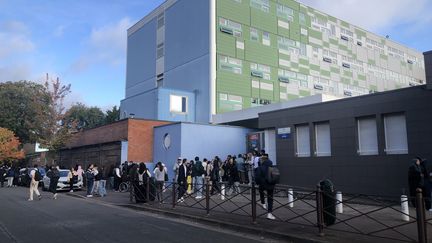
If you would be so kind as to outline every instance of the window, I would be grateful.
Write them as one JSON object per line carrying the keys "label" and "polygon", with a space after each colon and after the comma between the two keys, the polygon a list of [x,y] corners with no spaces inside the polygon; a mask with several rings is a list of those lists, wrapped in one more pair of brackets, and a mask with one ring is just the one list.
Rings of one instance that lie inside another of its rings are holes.
{"label": "window", "polygon": [[164,56],[164,43],[161,43],[157,45],[157,59],[158,59]]}
{"label": "window", "polygon": [[319,123],[315,124],[315,150],[316,148],[315,155],[318,156],[330,156],[331,154],[331,147],[330,130],[330,126],[328,122],[324,123]]}
{"label": "window", "polygon": [[293,17],[294,13],[293,9],[290,8],[286,6],[278,4],[277,7],[277,16],[281,18],[284,18],[292,22],[294,20]]}
{"label": "window", "polygon": [[242,35],[242,25],[236,22],[223,18],[219,18],[219,25],[221,26],[220,31],[224,32],[225,33],[233,35],[237,37],[241,37]]}
{"label": "window", "polygon": [[244,50],[244,42],[240,41],[236,41],[236,48]]}
{"label": "window", "polygon": [[377,155],[378,153],[378,149],[377,130],[376,121],[375,117],[370,117],[366,118],[361,118],[357,119],[358,131],[358,154],[361,155]]}
{"label": "window", "polygon": [[388,154],[407,154],[408,152],[407,136],[405,114],[393,114],[391,115],[385,115],[384,118],[385,140],[386,145],[385,152]]}
{"label": "window", "polygon": [[187,113],[187,97],[183,96],[174,95],[170,95],[170,112],[177,113]]}
{"label": "window", "polygon": [[258,41],[259,39],[259,37],[258,30],[253,28],[250,28],[250,39],[253,41]]}
{"label": "window", "polygon": [[304,13],[299,13],[299,19],[300,25],[306,25],[306,18]]}
{"label": "window", "polygon": [[222,70],[231,72],[237,74],[242,74],[242,61],[237,59],[225,56],[220,56],[219,59],[220,69]]}
{"label": "window", "polygon": [[271,78],[271,68],[268,66],[260,64],[252,63],[250,64],[251,74],[253,76],[258,77],[268,80],[272,79]]}
{"label": "window", "polygon": [[164,21],[164,13],[162,13],[158,15],[157,20],[157,27],[158,29],[162,27],[163,27],[165,22]]}
{"label": "window", "polygon": [[297,125],[296,128],[296,155],[299,157],[309,157],[310,155],[310,142],[309,125]]}
{"label": "window", "polygon": [[270,5],[269,4],[269,0],[250,0],[250,6],[257,9],[261,10],[265,12],[269,12]]}
{"label": "window", "polygon": [[270,46],[270,34],[267,32],[263,32],[262,39],[262,41],[263,45]]}

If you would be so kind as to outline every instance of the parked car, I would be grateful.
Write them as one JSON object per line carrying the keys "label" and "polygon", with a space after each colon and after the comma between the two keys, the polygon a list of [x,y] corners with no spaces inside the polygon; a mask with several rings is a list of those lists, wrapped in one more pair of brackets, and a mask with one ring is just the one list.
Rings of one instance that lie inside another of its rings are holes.
{"label": "parked car", "polygon": [[[70,186],[68,180],[68,178],[69,170],[64,169],[60,169],[59,172],[60,176],[59,180],[57,184],[57,189],[58,191],[65,190],[70,190]],[[46,174],[43,177],[42,189],[44,190],[48,190],[49,189],[50,179]],[[73,184],[73,190],[82,189],[83,187],[83,183],[82,179],[80,180],[78,180],[78,182]]]}
{"label": "parked car", "polygon": [[[31,168],[23,168],[19,170],[18,183],[19,186],[23,186],[28,187],[30,186],[31,177],[30,179],[30,172],[35,169],[33,167]],[[44,177],[46,173],[46,171],[44,168],[40,167],[38,169],[41,174],[42,177]]]}

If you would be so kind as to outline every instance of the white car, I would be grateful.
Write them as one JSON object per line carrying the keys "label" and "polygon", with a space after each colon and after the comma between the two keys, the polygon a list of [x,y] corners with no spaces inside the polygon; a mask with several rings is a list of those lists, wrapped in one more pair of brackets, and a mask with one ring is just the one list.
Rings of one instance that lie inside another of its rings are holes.
{"label": "white car", "polygon": [[[57,184],[57,189],[58,191],[65,190],[70,190],[70,185],[68,181],[68,178],[69,170],[61,169],[59,171],[60,176],[59,180]],[[42,180],[43,182],[42,189],[44,190],[48,190],[49,188],[50,182],[50,178],[45,175]],[[73,184],[73,190],[82,189],[83,187],[83,182],[82,180],[78,180],[78,182]]]}

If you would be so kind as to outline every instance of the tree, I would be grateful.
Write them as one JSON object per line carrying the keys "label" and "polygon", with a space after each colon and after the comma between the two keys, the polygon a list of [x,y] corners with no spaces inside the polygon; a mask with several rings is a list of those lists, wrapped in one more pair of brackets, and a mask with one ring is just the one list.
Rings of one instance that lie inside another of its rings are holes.
{"label": "tree", "polygon": [[69,127],[65,126],[63,122],[65,116],[63,103],[64,99],[70,92],[71,84],[63,85],[60,81],[58,77],[54,80],[49,78],[48,73],[45,81],[44,87],[49,96],[49,104],[48,109],[43,109],[38,111],[41,117],[46,117],[47,121],[46,119],[42,124],[43,129],[40,138],[42,139],[39,141],[42,146],[54,152],[61,148],[70,136],[70,132]]}
{"label": "tree", "polygon": [[109,124],[119,120],[120,116],[120,110],[117,106],[113,106],[111,110],[108,110],[106,111],[105,124]]}
{"label": "tree", "polygon": [[20,159],[24,158],[24,152],[20,149],[19,148],[20,144],[21,144],[18,139],[13,132],[8,129],[0,127],[0,161],[7,161]]}
{"label": "tree", "polygon": [[0,83],[0,126],[8,129],[14,132],[20,139],[24,143],[33,143],[39,140],[43,133],[43,124],[46,120],[46,114],[48,113],[50,101],[49,94],[43,85],[28,81],[10,82]]}
{"label": "tree", "polygon": [[82,103],[78,103],[69,108],[65,115],[64,120],[64,124],[68,127],[74,130],[79,131],[86,129],[93,128],[105,124],[105,115],[100,108],[96,107],[88,107]]}

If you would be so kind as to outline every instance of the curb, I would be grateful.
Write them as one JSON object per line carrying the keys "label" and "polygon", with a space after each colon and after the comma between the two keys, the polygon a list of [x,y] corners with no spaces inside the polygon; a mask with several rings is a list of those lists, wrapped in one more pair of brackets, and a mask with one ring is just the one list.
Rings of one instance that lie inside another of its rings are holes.
{"label": "curb", "polygon": [[302,237],[290,234],[282,233],[270,230],[266,230],[261,228],[250,226],[237,224],[210,218],[197,216],[176,212],[142,206],[138,206],[130,204],[116,204],[116,206],[123,207],[135,210],[143,211],[147,211],[172,217],[191,220],[208,225],[214,226],[218,226],[222,228],[227,228],[235,231],[239,231],[244,233],[253,234],[257,235],[258,232],[261,237],[275,238],[273,239],[286,240],[292,242],[299,242],[320,243],[327,242],[314,239]]}

